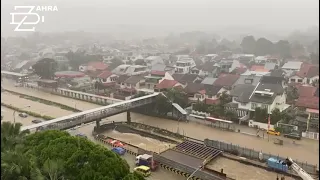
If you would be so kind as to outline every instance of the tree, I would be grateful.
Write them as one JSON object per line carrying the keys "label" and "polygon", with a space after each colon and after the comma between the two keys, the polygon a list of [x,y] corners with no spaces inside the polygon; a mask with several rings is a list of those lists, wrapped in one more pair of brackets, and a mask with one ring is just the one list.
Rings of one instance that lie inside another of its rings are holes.
{"label": "tree", "polygon": [[300,42],[296,41],[292,43],[291,46],[291,53],[293,57],[296,57],[307,54],[305,53],[305,49],[304,47]]}
{"label": "tree", "polygon": [[275,124],[281,120],[282,120],[283,116],[283,115],[278,108],[276,108],[272,110],[270,117],[270,122],[271,124]]}
{"label": "tree", "polygon": [[137,65],[141,65],[145,66],[146,64],[144,60],[145,59],[139,59],[135,61],[134,64]]}
{"label": "tree", "polygon": [[314,64],[319,64],[319,54],[313,53],[310,54],[310,59],[313,65]]}
{"label": "tree", "polygon": [[156,97],[156,99],[155,108],[154,108],[159,115],[165,115],[172,110],[172,105],[169,101],[165,96],[160,95]]}
{"label": "tree", "polygon": [[115,57],[115,59],[114,57],[111,61],[111,63],[108,68],[111,70],[112,70],[120,65],[124,64],[123,63],[120,59]]}
{"label": "tree", "polygon": [[256,42],[254,37],[252,36],[247,36],[243,38],[241,43],[240,45],[244,53],[254,54],[255,52],[255,48]]}
{"label": "tree", "polygon": [[269,55],[273,53],[274,51],[274,44],[270,41],[265,38],[259,38],[256,42],[255,51],[255,55],[260,56]]}
{"label": "tree", "polygon": [[48,58],[44,58],[44,59],[37,61],[32,67],[35,73],[43,79],[53,79],[54,77],[55,72],[56,72],[58,67],[57,62],[53,59]]}
{"label": "tree", "polygon": [[298,99],[299,95],[298,90],[295,86],[289,86],[285,89],[287,96],[287,102],[291,103],[292,102],[297,99]]}
{"label": "tree", "polygon": [[265,123],[267,123],[268,114],[267,109],[265,109],[257,107],[256,109],[255,107],[254,117],[255,121]]}
{"label": "tree", "polygon": [[285,40],[282,40],[278,41],[275,45],[275,52],[283,58],[287,58],[291,57],[291,50],[290,43],[287,41]]}
{"label": "tree", "polygon": [[[128,164],[119,156],[107,149],[84,138],[72,136],[66,132],[60,131],[46,131],[38,132],[25,136],[22,132],[16,133],[10,133],[1,128],[1,139],[10,139],[11,136],[22,137],[27,137],[21,141],[16,145],[14,149],[10,149],[2,148],[1,169],[1,180],[10,180],[14,179],[21,180],[27,179],[34,180],[50,180],[67,179],[71,180],[88,179],[101,180],[122,179],[143,180],[144,178],[134,173],[130,173]],[[8,141],[1,142],[4,147],[13,144]],[[11,124],[12,127],[8,129],[14,129],[14,125]]]}
{"label": "tree", "polygon": [[237,112],[233,110],[227,110],[226,109],[225,114],[226,119],[230,120],[238,118],[237,117]]}
{"label": "tree", "polygon": [[69,63],[73,70],[78,70],[80,65],[85,64],[87,64],[89,62],[98,61],[102,61],[103,59],[101,55],[89,55],[85,53],[87,52],[83,50],[79,50],[75,52],[69,51],[66,55],[66,57],[69,61]]}
{"label": "tree", "polygon": [[228,94],[227,93],[225,90],[224,92],[223,92],[220,94],[218,94],[219,100],[221,105],[224,105],[232,101],[232,97]]}
{"label": "tree", "polygon": [[182,91],[178,89],[173,88],[171,89],[170,89],[165,92],[164,91],[165,96],[169,99],[170,102],[179,104],[182,108],[185,108],[187,106],[188,102],[188,98],[187,94]]}
{"label": "tree", "polygon": [[9,122],[2,122],[1,127],[1,152],[5,150],[14,150],[17,144],[21,144],[25,138],[25,137],[29,132],[29,130],[21,131],[22,124],[21,123],[17,123],[13,124]]}

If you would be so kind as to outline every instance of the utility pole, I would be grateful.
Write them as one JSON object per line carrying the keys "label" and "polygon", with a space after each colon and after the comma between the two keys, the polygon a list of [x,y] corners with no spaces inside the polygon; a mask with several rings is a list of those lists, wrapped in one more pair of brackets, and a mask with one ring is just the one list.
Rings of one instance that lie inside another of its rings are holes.
{"label": "utility pole", "polygon": [[[14,119],[13,124],[15,124],[15,116],[16,110],[14,110],[13,115],[13,121]],[[29,105],[25,107],[20,110],[27,108],[31,106]]]}

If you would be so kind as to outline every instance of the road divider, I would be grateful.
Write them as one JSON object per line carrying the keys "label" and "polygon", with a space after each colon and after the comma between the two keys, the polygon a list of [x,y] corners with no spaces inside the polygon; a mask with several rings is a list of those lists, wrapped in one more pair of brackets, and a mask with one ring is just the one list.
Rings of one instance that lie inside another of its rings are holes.
{"label": "road divider", "polygon": [[17,95],[21,98],[23,98],[29,100],[34,101],[48,105],[53,106],[59,107],[59,108],[70,111],[75,112],[81,112],[81,110],[65,105],[60,103],[56,102],[41,98],[34,96],[28,95],[14,91],[10,90],[4,88],[5,91],[15,95]]}
{"label": "road divider", "polygon": [[7,108],[11,109],[18,112],[25,113],[31,116],[40,118],[46,120],[50,120],[55,118],[50,116],[44,115],[43,115],[33,112],[18,108],[19,107],[12,106],[12,105],[1,102],[1,106],[3,106]]}

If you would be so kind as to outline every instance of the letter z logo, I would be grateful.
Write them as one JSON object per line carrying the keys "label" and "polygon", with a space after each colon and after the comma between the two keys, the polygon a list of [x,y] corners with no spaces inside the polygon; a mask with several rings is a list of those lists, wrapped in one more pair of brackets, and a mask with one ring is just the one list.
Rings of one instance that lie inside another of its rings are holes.
{"label": "letter z logo", "polygon": [[[21,31],[26,32],[35,31],[35,27],[29,28],[20,28],[24,25],[35,25],[39,23],[41,18],[40,18],[39,14],[32,12],[35,8],[37,6],[16,6],[15,5],[14,10],[17,11],[20,9],[25,12],[22,12],[10,13],[12,20],[10,24],[17,25],[14,31],[23,32]],[[27,21],[27,18],[31,16],[34,16],[38,19],[35,21]],[[15,17],[19,17],[22,18],[21,20],[17,22],[15,21]],[[24,9],[26,10],[23,10]],[[43,19],[42,20],[43,22]]]}

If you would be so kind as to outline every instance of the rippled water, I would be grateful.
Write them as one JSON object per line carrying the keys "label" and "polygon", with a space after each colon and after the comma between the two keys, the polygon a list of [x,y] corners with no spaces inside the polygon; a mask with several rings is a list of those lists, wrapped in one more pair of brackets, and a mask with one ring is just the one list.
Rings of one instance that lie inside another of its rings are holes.
{"label": "rippled water", "polygon": [[[218,171],[219,171],[224,168],[224,173],[226,173],[228,177],[234,178],[237,180],[276,180],[277,174],[273,172],[267,171],[263,169],[252,166],[246,165],[239,162],[222,157],[220,157],[211,162],[206,166]],[[291,177],[287,177],[284,179],[289,180],[295,180]],[[279,174],[279,178],[281,177]]]}
{"label": "rippled water", "polygon": [[127,143],[140,147],[140,148],[149,150],[155,152],[161,152],[169,148],[170,147],[174,146],[174,144],[172,144],[160,141],[152,138],[146,137],[144,137],[140,135],[132,133],[122,133],[115,130],[111,130],[113,131],[108,131],[102,134],[114,138]]}

